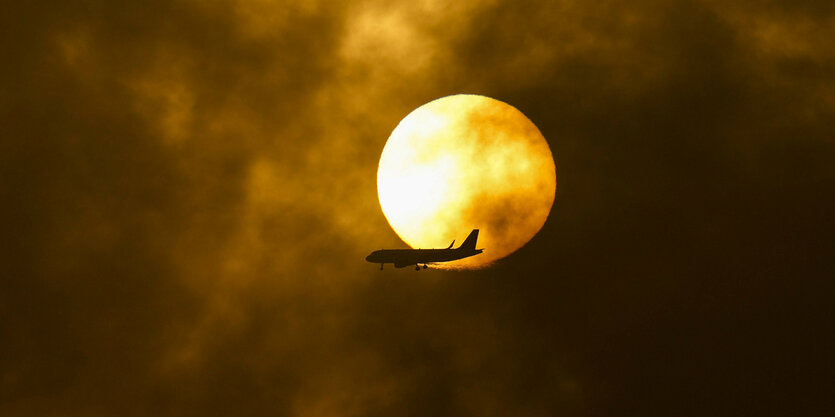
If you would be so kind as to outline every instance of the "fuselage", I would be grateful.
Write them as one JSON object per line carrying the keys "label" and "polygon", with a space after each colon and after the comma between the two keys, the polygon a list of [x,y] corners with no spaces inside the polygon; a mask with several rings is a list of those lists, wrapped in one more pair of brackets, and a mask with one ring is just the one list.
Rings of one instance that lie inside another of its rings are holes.
{"label": "fuselage", "polygon": [[403,267],[411,265],[441,262],[446,262],[461,259],[482,253],[483,249],[479,249],[468,251],[463,251],[459,249],[385,249],[372,252],[366,259],[368,262],[384,264],[385,263],[392,263],[397,267]]}

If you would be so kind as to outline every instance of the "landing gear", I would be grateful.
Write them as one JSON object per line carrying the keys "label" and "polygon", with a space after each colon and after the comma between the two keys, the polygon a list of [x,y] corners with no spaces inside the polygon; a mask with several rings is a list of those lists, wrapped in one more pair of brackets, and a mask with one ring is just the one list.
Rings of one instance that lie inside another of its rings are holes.
{"label": "landing gear", "polygon": [[420,266],[418,265],[416,265],[415,268],[416,271],[419,271],[420,270]]}
{"label": "landing gear", "polygon": [[425,263],[423,266],[423,269],[427,269],[427,265]]}
{"label": "landing gear", "polygon": [[384,263],[383,265],[381,262],[380,270],[383,270]]}

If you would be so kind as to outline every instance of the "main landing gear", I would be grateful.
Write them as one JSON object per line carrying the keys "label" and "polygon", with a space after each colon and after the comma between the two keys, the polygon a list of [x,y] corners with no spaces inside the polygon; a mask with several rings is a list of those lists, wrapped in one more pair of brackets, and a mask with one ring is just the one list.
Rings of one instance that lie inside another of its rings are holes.
{"label": "main landing gear", "polygon": [[[416,265],[415,268],[416,271],[419,271],[421,269],[420,265]],[[427,269],[427,265],[425,263],[422,268],[425,269]]]}

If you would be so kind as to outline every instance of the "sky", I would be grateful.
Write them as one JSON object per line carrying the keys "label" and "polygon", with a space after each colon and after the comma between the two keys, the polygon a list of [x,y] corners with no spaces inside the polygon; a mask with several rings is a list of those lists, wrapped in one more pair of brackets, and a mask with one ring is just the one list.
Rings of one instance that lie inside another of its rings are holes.
{"label": "sky", "polygon": [[[437,1],[431,0],[331,2],[153,0],[140,2],[71,1],[16,2],[0,14],[0,124],[0,416],[398,416],[823,415],[833,411],[831,309],[835,220],[835,5],[830,1]],[[363,260],[371,250],[404,246],[386,222],[375,192],[377,164],[388,134],[406,114],[428,101],[458,93],[487,95],[515,106],[537,125],[554,153],[558,182],[554,206],[543,228],[526,246],[488,269],[479,271],[383,270]]]}

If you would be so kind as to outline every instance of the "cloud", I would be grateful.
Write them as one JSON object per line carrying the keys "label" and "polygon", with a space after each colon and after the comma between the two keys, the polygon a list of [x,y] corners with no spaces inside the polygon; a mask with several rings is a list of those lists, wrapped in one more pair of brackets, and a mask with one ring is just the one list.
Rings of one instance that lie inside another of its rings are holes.
{"label": "cloud", "polygon": [[[681,412],[684,403],[700,414],[721,409],[775,413],[804,401],[775,380],[801,381],[807,405],[823,397],[811,371],[826,354],[816,341],[825,291],[820,289],[832,228],[833,143],[832,8],[825,2],[575,2],[359,2],[343,5],[322,2],[178,1],[137,3],[69,2],[18,4],[0,18],[4,87],[1,92],[0,191],[4,235],[0,256],[5,269],[0,304],[0,415],[111,415],[115,412],[167,415],[609,414],[627,409],[646,414]],[[483,93],[514,105],[535,122],[554,150],[559,181],[554,210],[541,233],[519,253],[488,270],[468,273],[383,271],[361,261],[370,249],[401,245],[380,212],[375,186],[377,162],[386,138],[402,117],[425,102],[453,93]],[[804,360],[781,361],[802,348]]]}

